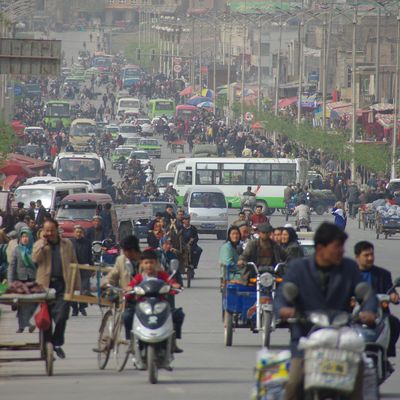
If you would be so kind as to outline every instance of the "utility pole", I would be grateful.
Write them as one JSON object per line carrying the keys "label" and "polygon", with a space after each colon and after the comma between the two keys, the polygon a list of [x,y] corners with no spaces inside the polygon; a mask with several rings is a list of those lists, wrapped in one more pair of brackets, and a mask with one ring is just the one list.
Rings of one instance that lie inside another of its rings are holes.
{"label": "utility pole", "polygon": [[193,17],[192,18],[192,53],[191,72],[192,90],[193,95],[195,92],[195,21]]}
{"label": "utility pole", "polygon": [[356,128],[356,123],[357,117],[356,113],[357,109],[356,104],[357,99],[356,86],[356,38],[357,16],[357,6],[355,6],[354,11],[353,22],[352,45],[352,109],[353,113],[352,118],[351,146],[352,155],[351,158],[351,179],[354,181],[356,177],[355,152]]}
{"label": "utility pole", "polygon": [[199,64],[199,78],[200,90],[200,94],[201,96],[202,86],[202,65],[203,61],[202,57],[203,49],[203,26],[201,22],[200,24],[200,45]]}
{"label": "utility pole", "polygon": [[378,10],[377,19],[377,27],[376,48],[376,62],[375,79],[376,83],[375,84],[375,102],[380,102],[380,40],[381,18],[381,9],[379,6]]}
{"label": "utility pole", "polygon": [[282,41],[282,16],[280,16],[279,29],[279,43],[277,59],[277,69],[276,78],[275,99],[275,116],[279,115],[278,114],[278,106],[279,96],[280,76],[280,66],[281,62],[280,57],[281,53]]}
{"label": "utility pole", "polygon": [[259,36],[258,57],[258,86],[257,107],[257,111],[260,112],[261,110],[261,84],[262,86],[261,77],[261,73],[262,63],[261,59],[262,55],[262,26],[261,19],[260,17],[258,28],[259,32]]}
{"label": "utility pole", "polygon": [[229,30],[228,61],[228,67],[227,88],[227,105],[228,109],[227,116],[227,125],[229,126],[230,121],[231,107],[231,98],[230,94],[231,78],[231,70],[232,52],[232,48],[231,50],[232,44],[232,21],[230,17],[229,22]]}
{"label": "utility pole", "polygon": [[323,26],[323,35],[322,40],[323,40],[322,44],[323,52],[321,55],[322,67],[321,71],[322,73],[322,90],[323,110],[323,114],[322,125],[324,132],[326,129],[326,108],[327,86],[327,32],[327,27],[326,14],[324,19]]}
{"label": "utility pole", "polygon": [[397,18],[397,26],[396,49],[396,75],[395,82],[394,105],[394,122],[392,140],[391,179],[396,179],[397,173],[397,146],[398,126],[399,104],[399,86],[400,72],[400,7],[399,12]]}
{"label": "utility pole", "polygon": [[247,33],[245,24],[244,26],[243,24],[243,47],[242,62],[241,91],[241,117],[243,120],[244,116],[244,99],[245,81],[245,60],[246,40],[246,33]]}
{"label": "utility pole", "polygon": [[216,67],[217,47],[217,30],[216,21],[214,21],[214,48],[213,67],[213,87],[214,93],[213,110],[214,116],[216,113],[216,98],[217,94],[216,85]]}
{"label": "utility pole", "polygon": [[304,37],[304,23],[302,20],[299,25],[299,77],[298,75],[299,80],[298,89],[298,98],[297,119],[297,124],[300,125],[301,121],[301,110],[302,92],[303,70],[303,61],[304,43],[303,45]]}

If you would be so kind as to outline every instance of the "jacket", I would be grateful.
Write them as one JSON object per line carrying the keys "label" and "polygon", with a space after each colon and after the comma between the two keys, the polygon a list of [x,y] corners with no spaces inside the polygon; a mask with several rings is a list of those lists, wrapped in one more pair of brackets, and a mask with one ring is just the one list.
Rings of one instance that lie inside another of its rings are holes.
{"label": "jacket", "polygon": [[[36,281],[45,288],[49,288],[51,275],[52,261],[51,249],[50,245],[45,245],[44,239],[39,239],[34,243],[32,253],[32,259],[37,265]],[[77,259],[71,240],[60,238],[60,252],[62,264],[62,268],[65,285],[65,291],[69,292],[80,288],[80,273],[76,274],[76,277],[73,288],[70,287],[70,275],[72,271],[69,264],[77,263]]]}
{"label": "jacket", "polygon": [[291,242],[286,245],[281,247],[287,252],[287,257],[286,261],[288,262],[297,258],[299,258],[304,257],[304,253],[303,250],[298,242]]}
{"label": "jacket", "polygon": [[240,246],[238,245],[236,249],[229,241],[223,244],[220,249],[219,256],[219,261],[220,265],[225,266],[229,265],[236,266],[238,261],[239,257],[238,251]]}
{"label": "jacket", "polygon": [[[370,269],[371,277],[371,281],[370,283],[372,287],[377,294],[384,294],[388,292],[392,287],[393,283],[392,281],[392,277],[391,273],[387,270],[380,267],[374,266]],[[390,293],[395,292],[394,288]]]}
{"label": "jacket", "polygon": [[[239,260],[242,260],[246,262],[253,262],[257,265],[259,265],[258,260],[258,255],[259,239],[257,240],[252,240],[247,244],[245,249],[241,255],[240,254]],[[270,240],[272,249],[273,256],[273,260],[272,264],[275,265],[279,263],[287,260],[287,253],[278,245]]]}
{"label": "jacket", "polygon": [[84,264],[93,265],[93,257],[92,253],[91,244],[89,240],[84,237],[78,240],[74,238],[70,239],[74,247],[77,258],[78,263],[80,264]]}
{"label": "jacket", "polygon": [[102,280],[101,285],[103,288],[108,284],[116,287],[125,288],[128,286],[133,276],[134,276],[138,273],[138,269],[137,265],[133,266],[133,270],[131,271],[132,264],[129,260],[125,255],[120,255],[117,259],[114,266]]}
{"label": "jacket", "polygon": [[347,194],[347,198],[348,202],[353,203],[358,203],[359,199],[359,195],[360,193],[356,185],[351,185],[348,189]]}
{"label": "jacket", "polygon": [[17,245],[14,249],[8,269],[8,282],[10,283],[17,280],[20,281],[34,280],[36,275],[36,268],[30,268],[26,266],[23,261],[22,255]]}
{"label": "jacket", "polygon": [[[299,296],[295,307],[302,313],[316,311],[334,310],[347,312],[351,313],[351,299],[354,295],[356,286],[363,281],[357,265],[353,260],[347,258],[343,258],[341,265],[333,268],[328,272],[329,276],[327,283],[327,293],[325,297],[323,293],[320,273],[317,268],[314,258],[295,259],[289,263],[286,274],[284,276],[284,282],[293,282],[299,289]],[[310,327],[294,323],[291,328],[291,346],[292,356],[297,357],[302,356],[302,353],[297,349],[297,345],[301,337],[307,336]],[[279,318],[279,312],[282,307],[292,307],[283,296],[282,287],[284,285],[279,285],[274,302],[274,308],[277,318]],[[362,308],[365,311],[377,312],[378,302],[374,292],[372,291]]]}

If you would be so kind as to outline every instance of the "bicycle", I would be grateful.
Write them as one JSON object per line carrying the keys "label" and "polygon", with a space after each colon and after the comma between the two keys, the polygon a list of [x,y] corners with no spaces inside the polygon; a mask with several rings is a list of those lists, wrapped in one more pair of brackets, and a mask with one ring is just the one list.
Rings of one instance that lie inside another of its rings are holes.
{"label": "bicycle", "polygon": [[122,295],[124,289],[122,289],[108,285],[107,289],[111,291],[111,296],[112,306],[103,316],[99,330],[98,345],[97,349],[93,349],[97,354],[98,367],[102,370],[106,368],[112,350],[114,354],[115,366],[118,372],[121,372],[125,367],[131,352],[130,340],[125,339],[125,328],[122,318],[122,314],[124,310],[125,300]]}

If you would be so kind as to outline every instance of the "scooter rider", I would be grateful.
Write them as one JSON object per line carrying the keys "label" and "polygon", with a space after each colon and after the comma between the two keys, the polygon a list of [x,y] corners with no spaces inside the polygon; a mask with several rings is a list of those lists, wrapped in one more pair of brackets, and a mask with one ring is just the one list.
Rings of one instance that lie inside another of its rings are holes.
{"label": "scooter rider", "polygon": [[[369,283],[377,294],[385,294],[393,287],[391,272],[381,267],[374,266],[375,257],[373,244],[367,241],[359,241],[354,247],[354,251],[357,263],[359,267],[362,276],[365,281]],[[398,318],[390,313],[390,309],[387,309],[390,327],[390,339],[389,346],[387,350],[387,357],[396,357],[396,343],[400,334],[400,322]],[[395,289],[394,289],[389,293],[391,301],[395,304],[399,304],[399,296]]]}
{"label": "scooter rider", "polygon": [[293,216],[297,217],[296,222],[297,227],[301,221],[306,221],[308,226],[309,226],[311,222],[311,217],[310,219],[311,212],[310,208],[306,203],[305,199],[301,199],[299,205],[295,207],[295,208],[293,212]]}
{"label": "scooter rider", "polygon": [[[315,245],[315,254],[313,258],[296,259],[289,263],[283,282],[292,282],[299,288],[298,303],[301,307],[302,312],[325,311],[335,311],[351,313],[351,300],[355,294],[355,287],[363,281],[357,265],[353,260],[344,257],[344,245],[348,235],[333,223],[322,223],[315,233],[314,239]],[[304,373],[303,354],[298,348],[299,339],[308,335],[310,327],[299,323],[291,324],[291,349],[292,355],[289,379],[286,386],[285,399],[290,400],[304,399],[303,387]],[[288,303],[283,294],[281,284],[278,288],[274,306],[277,317],[285,321],[296,316],[296,310],[292,304]],[[371,325],[375,323],[378,301],[372,289],[364,303],[359,316],[361,323]],[[353,400],[362,398],[362,376],[360,370],[353,393],[348,397]]]}
{"label": "scooter rider", "polygon": [[[128,285],[128,290],[138,285],[145,280],[156,278],[164,281],[169,284],[173,288],[181,289],[181,285],[173,278],[172,279],[167,272],[163,271],[158,260],[157,253],[153,250],[144,250],[140,257],[139,273],[135,275]],[[176,336],[181,335],[182,326],[183,322],[183,318],[176,318],[175,313],[172,313],[172,317],[174,325],[174,329],[176,333]],[[135,361],[136,366],[139,370],[143,368],[138,357]],[[181,348],[177,351],[176,350],[176,342],[173,345],[175,352],[182,352]],[[133,311],[134,314],[134,308]]]}

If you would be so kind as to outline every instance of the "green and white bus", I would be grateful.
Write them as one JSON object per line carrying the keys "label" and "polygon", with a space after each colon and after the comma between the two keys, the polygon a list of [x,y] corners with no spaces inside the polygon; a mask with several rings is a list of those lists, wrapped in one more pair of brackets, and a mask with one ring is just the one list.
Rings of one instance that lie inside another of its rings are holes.
{"label": "green and white bus", "polygon": [[148,115],[150,119],[161,117],[164,115],[169,118],[170,118],[174,117],[176,108],[175,101],[172,99],[151,99],[148,103]]}
{"label": "green and white bus", "polygon": [[240,208],[242,195],[249,185],[256,194],[257,203],[262,205],[271,213],[276,209],[281,209],[285,207],[284,198],[284,190],[287,185],[296,183],[305,184],[308,170],[308,162],[303,159],[269,158],[189,158],[174,160],[167,164],[166,171],[170,172],[175,170],[174,187],[178,193],[178,204],[182,205],[183,197],[188,189],[194,185],[217,186],[224,194],[231,208]]}
{"label": "green and white bus", "polygon": [[64,128],[69,129],[71,125],[71,118],[70,103],[67,101],[57,100],[48,101],[45,105],[45,115],[44,120],[47,126],[52,129],[56,128],[60,120]]}

